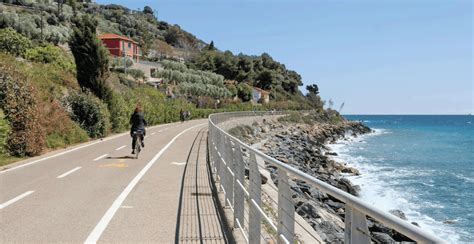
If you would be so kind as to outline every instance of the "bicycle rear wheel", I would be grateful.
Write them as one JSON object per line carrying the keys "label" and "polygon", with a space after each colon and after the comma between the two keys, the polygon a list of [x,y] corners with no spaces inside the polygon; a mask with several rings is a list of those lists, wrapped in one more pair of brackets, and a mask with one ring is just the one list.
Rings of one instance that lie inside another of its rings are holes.
{"label": "bicycle rear wheel", "polygon": [[135,159],[138,159],[138,156],[141,150],[141,141],[140,136],[137,136],[135,147]]}

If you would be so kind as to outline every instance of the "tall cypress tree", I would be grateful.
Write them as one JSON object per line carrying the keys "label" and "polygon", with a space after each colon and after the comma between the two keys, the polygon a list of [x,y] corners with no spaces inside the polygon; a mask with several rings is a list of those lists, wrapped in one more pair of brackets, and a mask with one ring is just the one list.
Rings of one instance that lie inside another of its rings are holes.
{"label": "tall cypress tree", "polygon": [[96,30],[98,22],[91,15],[86,14],[79,18],[75,18],[73,21],[74,25],[73,29],[73,33],[69,42],[69,46],[75,59],[77,74],[77,79],[80,86],[84,89],[89,89],[98,97],[103,100],[108,101],[111,96],[111,90],[107,85],[106,80],[109,74],[108,67],[109,63],[108,56],[108,51],[102,44],[96,34]]}

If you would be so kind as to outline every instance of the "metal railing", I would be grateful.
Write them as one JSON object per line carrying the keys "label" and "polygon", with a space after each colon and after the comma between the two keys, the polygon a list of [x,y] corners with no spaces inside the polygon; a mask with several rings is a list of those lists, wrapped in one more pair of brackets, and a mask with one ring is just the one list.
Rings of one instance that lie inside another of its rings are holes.
{"label": "metal railing", "polygon": [[[209,159],[212,171],[216,176],[216,184],[220,185],[219,189],[224,193],[225,205],[233,211],[233,227],[240,230],[248,243],[260,243],[262,234],[262,223],[274,233],[278,243],[295,243],[295,210],[290,187],[288,183],[289,179],[298,179],[337,199],[345,204],[345,243],[371,243],[371,239],[367,224],[366,216],[370,216],[382,224],[402,234],[419,243],[444,243],[444,241],[393,215],[382,211],[356,197],[326,183],[316,178],[277,160],[246,144],[228,133],[218,125],[227,121],[231,121],[241,117],[250,117],[282,114],[286,112],[235,112],[211,114],[209,118],[209,135],[208,139]],[[261,175],[258,168],[263,168],[257,162],[257,158],[276,168],[278,181],[277,185],[278,197],[276,201],[278,208],[276,216],[269,216],[262,199]],[[247,181],[245,174],[247,170],[248,174]]]}

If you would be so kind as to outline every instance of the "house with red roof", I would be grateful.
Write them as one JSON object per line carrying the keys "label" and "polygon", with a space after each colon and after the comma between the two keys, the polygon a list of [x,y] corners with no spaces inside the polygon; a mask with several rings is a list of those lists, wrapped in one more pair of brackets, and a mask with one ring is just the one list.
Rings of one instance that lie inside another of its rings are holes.
{"label": "house with red roof", "polygon": [[140,48],[137,42],[127,37],[115,34],[109,33],[104,33],[98,36],[109,51],[111,55],[118,57],[122,57],[124,56],[129,57],[137,63],[141,54]]}

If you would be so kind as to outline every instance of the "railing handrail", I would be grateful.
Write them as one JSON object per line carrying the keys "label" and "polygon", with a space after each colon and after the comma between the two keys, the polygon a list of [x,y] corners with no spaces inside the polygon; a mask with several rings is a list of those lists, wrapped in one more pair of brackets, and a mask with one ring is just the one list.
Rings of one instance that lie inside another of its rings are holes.
{"label": "railing handrail", "polygon": [[[255,111],[250,111],[248,112],[227,112],[211,114],[208,118],[210,124],[230,138],[233,142],[263,158],[267,162],[278,168],[283,170],[297,178],[304,181],[309,184],[347,204],[363,213],[372,217],[384,225],[393,229],[410,238],[415,241],[422,243],[443,243],[446,242],[416,226],[393,215],[383,211],[371,205],[352,195],[301,171],[265,154],[259,150],[248,145],[237,138],[231,135],[217,125],[213,119],[215,116],[237,114],[245,116],[245,114],[250,116],[253,114],[269,114],[269,112]],[[282,114],[282,112],[277,112],[278,114]],[[270,115],[276,115],[274,113]]]}

